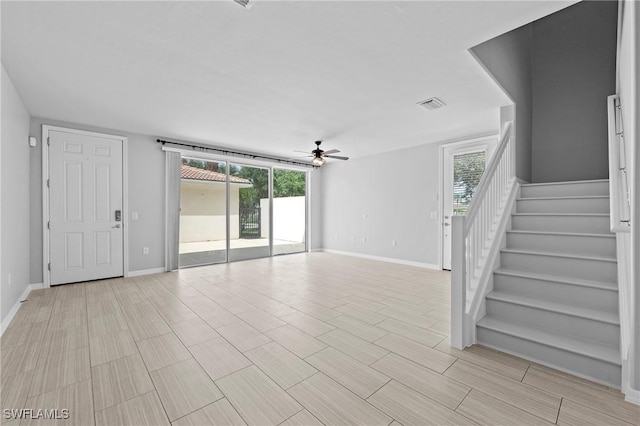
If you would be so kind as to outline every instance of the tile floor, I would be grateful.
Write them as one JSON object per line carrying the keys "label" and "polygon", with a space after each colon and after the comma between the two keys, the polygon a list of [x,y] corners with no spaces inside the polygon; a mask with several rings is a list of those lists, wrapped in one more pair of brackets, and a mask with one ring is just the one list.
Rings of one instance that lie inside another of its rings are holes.
{"label": "tile floor", "polygon": [[[429,425],[458,424],[505,425],[623,425],[640,423],[640,407],[625,402],[620,392],[479,345],[460,351],[448,346],[449,273],[322,253],[311,253],[188,269],[173,273],[62,286],[32,292],[1,339],[1,399],[3,424],[114,425],[237,425]],[[50,421],[35,419],[9,420],[5,409],[40,409],[67,411],[69,418]]]}

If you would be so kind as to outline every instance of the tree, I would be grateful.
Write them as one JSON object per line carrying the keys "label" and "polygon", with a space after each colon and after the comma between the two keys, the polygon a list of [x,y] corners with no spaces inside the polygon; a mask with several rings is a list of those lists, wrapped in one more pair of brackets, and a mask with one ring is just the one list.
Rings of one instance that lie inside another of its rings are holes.
{"label": "tree", "polygon": [[454,174],[453,179],[454,211],[455,214],[464,214],[474,195],[485,168],[485,152],[483,151],[454,156]]}
{"label": "tree", "polygon": [[280,169],[274,169],[274,198],[282,197],[305,196],[306,184],[305,173],[297,171]]}

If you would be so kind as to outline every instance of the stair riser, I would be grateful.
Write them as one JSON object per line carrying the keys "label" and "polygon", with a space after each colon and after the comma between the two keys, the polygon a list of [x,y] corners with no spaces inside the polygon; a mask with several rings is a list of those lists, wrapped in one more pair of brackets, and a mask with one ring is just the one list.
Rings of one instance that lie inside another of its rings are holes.
{"label": "stair riser", "polygon": [[529,234],[507,233],[507,247],[511,248],[556,253],[568,253],[580,255],[615,257],[616,253],[616,243],[614,238],[585,236],[577,236],[538,234]]}
{"label": "stair riser", "polygon": [[531,186],[523,185],[521,187],[521,198],[538,197],[576,196],[609,196],[609,184],[608,180],[603,182],[593,182],[567,183],[543,185],[535,185]]}
{"label": "stair riser", "polygon": [[608,262],[592,260],[547,256],[541,255],[501,252],[501,264],[503,268],[518,270],[535,272],[566,277],[574,277],[598,281],[613,282],[617,282],[617,266],[615,262]]}
{"label": "stair riser", "polygon": [[486,313],[493,318],[509,322],[524,324],[528,326],[544,330],[551,330],[558,333],[598,342],[613,346],[619,346],[620,326],[590,319],[573,316],[526,306],[519,305],[497,300],[486,299]]}
{"label": "stair riser", "polygon": [[618,292],[596,288],[576,286],[571,284],[504,275],[496,273],[494,276],[494,290],[502,292],[531,297],[536,299],[552,301],[558,303],[570,305],[583,308],[600,310],[614,313],[618,313]]}
{"label": "stair riser", "polygon": [[566,198],[564,199],[519,199],[516,203],[516,211],[520,213],[609,213],[609,198],[592,198],[574,199]]}
{"label": "stair riser", "polygon": [[512,229],[517,230],[521,230],[555,232],[584,233],[610,234],[609,216],[598,216],[594,217],[586,216],[512,216]]}
{"label": "stair riser", "polygon": [[477,330],[477,339],[479,343],[528,359],[567,371],[572,371],[581,376],[616,388],[620,388],[621,366],[559,349],[484,328],[479,326]]}

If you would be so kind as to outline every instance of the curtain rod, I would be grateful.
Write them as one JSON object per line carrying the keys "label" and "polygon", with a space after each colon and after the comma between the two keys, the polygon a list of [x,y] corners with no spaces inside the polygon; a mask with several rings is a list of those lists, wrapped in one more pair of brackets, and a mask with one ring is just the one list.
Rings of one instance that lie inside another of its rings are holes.
{"label": "curtain rod", "polygon": [[273,161],[280,163],[303,166],[313,168],[317,168],[317,166],[304,162],[263,155],[220,148],[210,147],[199,145],[157,139],[156,142],[163,145],[168,144],[181,146],[191,148],[194,150],[211,151],[217,152],[225,155],[240,156],[253,159],[261,159]]}

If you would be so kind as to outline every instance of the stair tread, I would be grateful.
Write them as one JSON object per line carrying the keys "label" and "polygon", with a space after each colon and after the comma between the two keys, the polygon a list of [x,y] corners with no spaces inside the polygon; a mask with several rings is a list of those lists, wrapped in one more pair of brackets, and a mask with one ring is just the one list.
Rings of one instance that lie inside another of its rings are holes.
{"label": "stair tread", "polygon": [[611,215],[608,213],[557,213],[535,212],[532,213],[528,212],[522,212],[518,213],[513,213],[512,216],[568,216],[601,217],[608,217]]}
{"label": "stair tread", "polygon": [[597,179],[593,180],[589,180],[569,181],[549,182],[531,183],[524,183],[520,185],[525,187],[544,186],[548,186],[568,184],[577,184],[594,183],[598,183],[609,182],[609,179]]}
{"label": "stair tread", "polygon": [[547,281],[551,281],[583,286],[603,289],[605,290],[618,291],[616,283],[584,279],[575,277],[571,277],[539,273],[535,272],[503,268],[498,268],[493,272],[498,274],[529,278]]}
{"label": "stair tread", "polygon": [[582,199],[608,199],[611,197],[608,195],[568,195],[564,196],[552,196],[530,197],[520,197],[516,200],[563,200],[567,199],[571,200]]}
{"label": "stair tread", "polygon": [[511,322],[507,322],[487,316],[478,321],[477,325],[481,327],[535,342],[548,346],[558,348],[570,352],[611,363],[617,365],[621,365],[621,358],[619,348],[601,343],[586,340],[562,334],[547,331]]}
{"label": "stair tread", "polygon": [[545,256],[554,257],[561,257],[578,259],[598,261],[613,262],[617,262],[617,258],[613,257],[594,256],[577,254],[560,252],[554,252],[540,251],[519,249],[509,248],[505,248],[501,249],[501,253],[507,253],[528,254]]}
{"label": "stair tread", "polygon": [[615,238],[615,234],[611,233],[607,234],[570,232],[550,231],[545,231],[523,230],[517,230],[514,229],[505,231],[508,233],[514,233],[536,235],[546,235],[569,236],[594,237]]}
{"label": "stair tread", "polygon": [[555,302],[521,295],[514,294],[502,291],[493,291],[486,295],[487,299],[497,300],[520,305],[564,314],[593,320],[615,325],[619,325],[619,319],[616,313],[586,308],[570,305]]}

